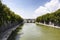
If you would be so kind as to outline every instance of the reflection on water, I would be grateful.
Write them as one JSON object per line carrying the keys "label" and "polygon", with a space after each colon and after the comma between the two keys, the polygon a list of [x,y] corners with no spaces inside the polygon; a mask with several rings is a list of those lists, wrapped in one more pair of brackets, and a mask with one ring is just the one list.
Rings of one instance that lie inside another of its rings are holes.
{"label": "reflection on water", "polygon": [[[25,23],[21,31],[19,32],[18,33],[16,37],[16,40],[60,40],[60,29],[57,29],[49,27],[40,26],[36,25],[33,23]],[[20,35],[21,34],[23,35]]]}

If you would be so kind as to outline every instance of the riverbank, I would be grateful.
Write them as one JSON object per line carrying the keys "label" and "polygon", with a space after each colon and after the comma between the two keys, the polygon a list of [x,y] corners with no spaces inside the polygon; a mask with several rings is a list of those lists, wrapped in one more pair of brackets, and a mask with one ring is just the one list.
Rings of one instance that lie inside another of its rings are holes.
{"label": "riverbank", "polygon": [[60,27],[59,26],[49,25],[41,23],[37,23],[36,21],[36,24],[44,25],[50,27],[59,28],[60,30]]}
{"label": "riverbank", "polygon": [[10,35],[12,32],[13,31],[17,28],[23,24],[21,23],[13,27],[12,25],[12,28],[10,28],[1,33],[0,34],[0,40],[7,40]]}
{"label": "riverbank", "polygon": [[23,25],[21,25],[18,27],[13,31],[12,32],[8,38],[7,40],[15,40],[15,38],[18,33],[22,28]]}

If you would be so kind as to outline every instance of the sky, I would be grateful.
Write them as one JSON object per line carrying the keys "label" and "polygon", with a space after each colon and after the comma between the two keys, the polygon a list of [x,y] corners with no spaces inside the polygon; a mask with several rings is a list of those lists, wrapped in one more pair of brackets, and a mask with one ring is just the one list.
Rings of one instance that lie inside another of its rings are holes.
{"label": "sky", "polygon": [[39,16],[43,15],[47,13],[53,12],[60,8],[60,0],[3,0],[1,1],[5,4],[13,11],[17,14],[21,16],[23,18],[29,19],[29,18],[33,19],[31,18],[35,18]]}

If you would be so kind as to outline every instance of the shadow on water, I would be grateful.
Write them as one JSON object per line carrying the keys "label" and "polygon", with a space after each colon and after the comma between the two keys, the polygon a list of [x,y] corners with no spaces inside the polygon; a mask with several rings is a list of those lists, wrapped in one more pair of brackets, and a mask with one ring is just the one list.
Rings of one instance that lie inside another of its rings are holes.
{"label": "shadow on water", "polygon": [[[16,37],[19,31],[21,31],[21,30],[23,26],[23,24],[21,25],[17,28],[15,29],[17,30],[12,31],[11,35],[9,36],[7,40],[16,40]],[[21,35],[22,35],[22,33],[18,34]]]}

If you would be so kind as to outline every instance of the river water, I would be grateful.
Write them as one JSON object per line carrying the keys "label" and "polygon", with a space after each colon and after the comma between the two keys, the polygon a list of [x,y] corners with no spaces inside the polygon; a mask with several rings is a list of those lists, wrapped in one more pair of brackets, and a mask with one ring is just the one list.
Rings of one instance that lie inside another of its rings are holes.
{"label": "river water", "polygon": [[[60,29],[58,29],[50,27],[43,26],[37,25],[33,23],[25,23],[21,31],[19,31],[16,37],[16,40],[60,40]],[[21,32],[21,36],[20,34]]]}

